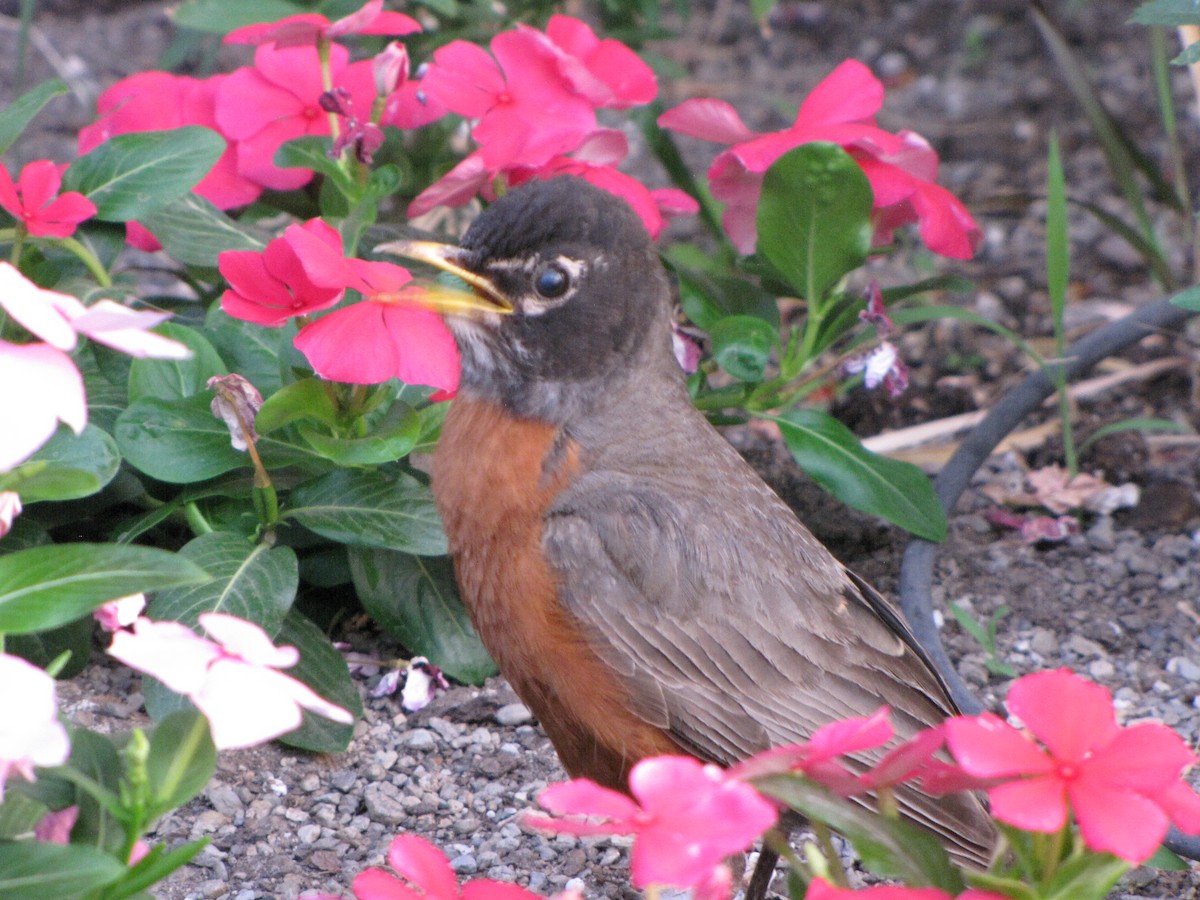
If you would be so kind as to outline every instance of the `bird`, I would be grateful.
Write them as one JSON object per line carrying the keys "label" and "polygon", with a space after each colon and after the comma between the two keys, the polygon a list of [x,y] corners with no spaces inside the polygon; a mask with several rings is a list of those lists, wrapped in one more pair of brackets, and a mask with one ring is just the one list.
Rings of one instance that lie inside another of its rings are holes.
{"label": "bird", "polygon": [[[543,727],[568,774],[625,792],[630,768],[649,755],[682,754],[726,767],[771,747],[805,741],[821,724],[890,707],[898,736],[905,738],[958,712],[942,679],[893,604],[835,559],[693,404],[672,347],[673,299],[668,277],[641,220],[624,200],[575,176],[561,176],[516,187],[481,211],[458,244],[406,240],[379,247],[456,275],[466,286],[432,283],[428,303],[442,312],[461,353],[461,379],[433,455],[431,481],[465,607],[500,671]],[[992,851],[995,833],[981,801],[971,793],[932,798],[909,784],[895,790],[902,816],[932,831],[954,857],[982,867]]]}

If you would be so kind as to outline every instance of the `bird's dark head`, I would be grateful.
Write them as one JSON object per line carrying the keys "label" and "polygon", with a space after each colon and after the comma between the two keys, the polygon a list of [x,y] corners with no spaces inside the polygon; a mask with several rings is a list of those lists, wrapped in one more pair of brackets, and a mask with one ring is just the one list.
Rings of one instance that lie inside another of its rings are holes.
{"label": "bird's dark head", "polygon": [[442,310],[459,345],[463,362],[462,392],[503,403],[519,415],[559,422],[584,409],[591,398],[628,372],[649,366],[657,371],[670,361],[670,296],[664,272],[641,220],[625,201],[578,178],[565,176],[521,185],[486,209],[468,230],[460,246],[403,241],[380,248],[423,261],[466,280],[474,292],[435,286],[429,294],[431,305]]}

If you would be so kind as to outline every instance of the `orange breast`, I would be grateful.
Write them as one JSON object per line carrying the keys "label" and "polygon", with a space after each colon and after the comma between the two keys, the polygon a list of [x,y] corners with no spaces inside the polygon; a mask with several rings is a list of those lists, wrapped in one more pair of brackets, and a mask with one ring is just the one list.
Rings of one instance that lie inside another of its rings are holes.
{"label": "orange breast", "polygon": [[558,602],[556,581],[542,554],[543,517],[556,496],[581,469],[580,448],[570,440],[556,442],[558,430],[544,423],[513,419],[493,404],[459,398],[455,400],[445,422],[433,466],[433,489],[445,526],[462,597],[481,637],[506,678],[543,725],[569,774],[625,790],[628,769],[643,756],[682,752],[665,733],[629,712],[628,691],[617,675],[592,652],[575,619]]}

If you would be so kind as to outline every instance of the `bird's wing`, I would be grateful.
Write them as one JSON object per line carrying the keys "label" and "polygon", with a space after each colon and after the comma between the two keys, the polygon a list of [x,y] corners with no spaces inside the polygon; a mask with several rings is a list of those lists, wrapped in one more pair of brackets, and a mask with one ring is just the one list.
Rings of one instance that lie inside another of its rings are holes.
{"label": "bird's wing", "polygon": [[[802,741],[831,720],[872,714],[883,704],[891,705],[898,734],[904,738],[954,712],[943,686],[893,607],[834,560],[772,492],[747,469],[743,480],[688,491],[664,490],[659,480],[606,472],[603,479],[585,475],[558,497],[547,518],[543,541],[567,608],[578,620],[595,652],[624,679],[638,711],[696,756],[726,765],[772,746]],[[948,838],[982,846],[977,801],[953,815],[944,802],[906,790],[897,794],[910,815]],[[753,535],[754,547],[745,546],[740,535]]]}

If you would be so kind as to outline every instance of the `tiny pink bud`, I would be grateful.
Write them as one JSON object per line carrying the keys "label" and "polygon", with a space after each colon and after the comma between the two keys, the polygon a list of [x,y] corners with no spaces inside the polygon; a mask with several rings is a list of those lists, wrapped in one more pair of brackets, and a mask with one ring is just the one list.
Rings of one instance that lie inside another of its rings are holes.
{"label": "tiny pink bud", "polygon": [[381,52],[373,58],[373,72],[377,96],[384,97],[390,95],[407,81],[409,72],[409,57],[406,47],[398,41],[393,41]]}

